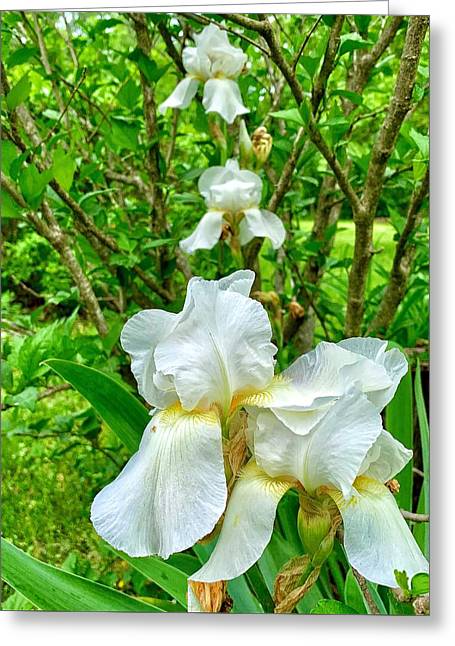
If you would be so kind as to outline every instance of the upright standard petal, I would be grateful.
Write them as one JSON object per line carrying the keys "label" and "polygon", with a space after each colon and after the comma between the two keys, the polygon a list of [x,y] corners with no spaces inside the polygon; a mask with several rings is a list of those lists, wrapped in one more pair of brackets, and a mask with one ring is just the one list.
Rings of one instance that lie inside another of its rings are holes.
{"label": "upright standard petal", "polygon": [[286,233],[283,223],[274,213],[263,209],[255,208],[244,209],[244,217],[240,224],[240,243],[243,245],[250,241],[253,237],[264,237],[270,239],[273,248],[278,249],[283,244]]}
{"label": "upright standard petal", "polygon": [[178,406],[156,413],[145,430],[138,452],[131,458],[119,476],[96,496],[92,506],[91,519],[97,533],[115,548],[137,557],[157,554],[167,559],[170,554],[186,549],[212,531],[224,510],[227,496],[222,450],[221,432],[219,418],[214,412],[202,412],[186,413]]}
{"label": "upright standard petal", "polygon": [[187,108],[197,92],[199,81],[191,76],[187,76],[183,80],[179,82],[172,94],[159,106],[159,112],[164,113],[169,108],[176,108],[183,109]]}
{"label": "upright standard petal", "polygon": [[248,113],[250,110],[243,105],[240,91],[236,82],[230,79],[209,79],[205,84],[204,88],[203,103],[206,112],[216,112],[229,124],[233,123],[236,116]]}
{"label": "upright standard petal", "polygon": [[202,217],[193,233],[188,237],[180,241],[179,245],[185,253],[192,254],[199,249],[210,249],[214,247],[218,241],[222,231],[223,215],[223,211],[209,211]]}
{"label": "upright standard petal", "polygon": [[259,559],[271,538],[278,503],[291,485],[287,482],[268,477],[252,460],[244,469],[232,492],[227,508],[220,535],[214,550],[206,564],[198,571],[190,577],[190,581],[211,582],[222,580],[229,580],[241,575]]}
{"label": "upright standard petal", "polygon": [[322,486],[326,485],[335,487],[341,491],[344,497],[349,497],[352,492],[352,484],[358,474],[366,454],[382,431],[382,420],[380,415],[365,395],[352,388],[348,393],[338,400],[308,436],[309,445],[305,458],[302,483],[307,490],[311,492]]}
{"label": "upright standard petal", "polygon": [[343,500],[340,494],[330,492],[339,508],[343,518],[344,532],[344,544],[348,560],[366,579],[375,583],[391,587],[398,587],[394,571],[405,571],[410,579],[419,572],[428,572],[428,563],[417,544],[409,528],[400,512],[393,496],[385,486],[373,479],[361,476],[355,482],[356,495],[349,501]]}
{"label": "upright standard petal", "polygon": [[247,60],[247,57],[240,48],[235,47],[229,43],[227,33],[216,25],[210,24],[205,27],[201,33],[195,34],[194,39],[197,45],[197,51],[200,56],[206,55],[211,62],[211,76],[223,76],[231,78],[237,77],[241,72]]}
{"label": "upright standard petal", "polygon": [[314,350],[299,357],[282,375],[283,385],[274,389],[273,394],[268,404],[276,416],[292,430],[297,433],[304,434],[310,431],[316,421],[322,418],[333,403],[354,384],[370,398],[371,392],[390,387],[391,380],[383,365],[374,362],[366,357],[350,351],[338,344],[322,342]]}
{"label": "upright standard petal", "polygon": [[383,429],[380,415],[366,397],[354,389],[336,402],[318,424],[307,435],[299,435],[291,431],[271,413],[267,411],[260,412],[257,417],[256,428],[253,432],[255,457],[259,465],[271,476],[291,476],[302,483],[310,495],[322,486],[334,487],[342,491],[345,497],[352,495],[352,484],[357,476],[368,451]]}
{"label": "upright standard petal", "polygon": [[128,320],[123,329],[120,337],[122,347],[131,357],[131,369],[137,381],[139,393],[151,405],[155,407],[164,408],[176,401],[177,397],[174,389],[166,392],[155,385],[156,368],[154,358],[154,352],[157,345],[162,339],[172,332],[178,320],[178,315],[155,309],[141,311]]}
{"label": "upright standard petal", "polygon": [[233,398],[238,392],[246,390],[259,390],[267,385],[273,377],[275,347],[271,342],[272,331],[266,311],[261,304],[230,289],[220,289],[217,282],[204,281],[193,283],[191,290],[194,305],[190,313],[155,350],[155,359],[158,370],[164,374],[172,376],[179,399],[186,411],[198,407],[206,409],[217,403],[223,415],[227,415]]}
{"label": "upright standard petal", "polygon": [[391,401],[402,378],[408,372],[408,364],[405,355],[396,348],[386,351],[388,343],[387,341],[375,338],[354,337],[341,341],[336,345],[364,357],[370,362],[382,367],[386,373],[389,379],[389,385],[384,387],[370,388],[368,396],[373,403],[377,406],[378,410],[382,410],[386,404]]}

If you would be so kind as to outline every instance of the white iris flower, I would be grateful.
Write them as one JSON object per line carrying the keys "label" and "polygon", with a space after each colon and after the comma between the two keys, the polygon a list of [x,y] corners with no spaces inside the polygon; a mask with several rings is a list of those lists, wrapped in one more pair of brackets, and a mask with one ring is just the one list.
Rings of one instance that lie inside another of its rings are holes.
{"label": "white iris flower", "polygon": [[399,510],[393,496],[384,484],[400,471],[413,454],[383,429],[380,415],[367,396],[353,388],[335,402],[325,416],[305,435],[295,433],[288,428],[270,411],[258,411],[250,441],[253,458],[244,469],[233,490],[217,544],[208,562],[190,578],[195,581],[206,582],[232,579],[242,574],[258,560],[271,538],[277,506],[281,498],[290,487],[303,488],[307,495],[315,497],[329,495],[337,505],[343,520],[345,549],[349,563],[371,582],[397,588],[394,570],[405,570],[409,577],[428,570],[428,565]]}
{"label": "white iris flower", "polygon": [[207,112],[217,112],[230,125],[238,115],[246,114],[250,111],[243,105],[241,94],[235,79],[239,76],[247,60],[246,56],[241,49],[235,47],[230,44],[226,33],[214,24],[210,24],[204,28],[202,32],[193,36],[197,47],[184,47],[182,54],[183,64],[188,75],[178,84],[174,91],[165,102],[161,104],[159,109],[162,113],[168,108],[186,109],[196,94],[200,82],[204,82],[203,106]]}
{"label": "white iris flower", "polygon": [[240,244],[244,245],[256,236],[269,238],[275,250],[281,246],[285,237],[285,229],[280,219],[272,212],[259,208],[262,192],[262,181],[254,172],[247,170],[240,170],[237,160],[227,160],[226,166],[217,166],[207,169],[200,177],[198,186],[200,192],[205,199],[208,211],[202,218],[191,236],[181,241],[179,246],[187,253],[192,254],[198,249],[212,249],[218,241],[222,232],[223,224],[228,224],[233,234],[238,236]]}
{"label": "white iris flower", "polygon": [[92,506],[91,518],[96,531],[113,546],[133,556],[158,554],[164,558],[190,547],[212,530],[225,509],[227,492],[223,458],[222,431],[228,427],[230,417],[242,400],[242,394],[257,393],[269,385],[273,379],[275,346],[271,342],[272,332],[266,311],[260,303],[248,297],[254,278],[252,271],[239,271],[216,282],[193,278],[189,283],[183,310],[177,314],[156,309],[141,311],[129,320],[122,331],[121,340],[123,347],[132,357],[132,370],[138,383],[139,392],[156,410],[144,432],[138,452],[131,458],[119,476],[96,496]]}

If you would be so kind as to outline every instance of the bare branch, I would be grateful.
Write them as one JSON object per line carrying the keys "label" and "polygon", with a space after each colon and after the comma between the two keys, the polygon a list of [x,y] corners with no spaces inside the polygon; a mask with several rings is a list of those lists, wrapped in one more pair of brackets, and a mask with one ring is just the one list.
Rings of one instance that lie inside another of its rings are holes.
{"label": "bare branch", "polygon": [[355,241],[353,261],[350,271],[345,329],[345,337],[359,336],[363,317],[366,282],[371,256],[374,217],[384,181],[384,176],[388,161],[394,149],[401,126],[411,105],[412,94],[422,47],[428,24],[428,16],[410,16],[409,22],[394,93],[385,119],[372,150],[361,200],[361,209],[354,211],[355,233]]}
{"label": "bare branch", "polygon": [[412,243],[412,236],[422,222],[422,205],[429,189],[429,170],[428,168],[424,180],[414,191],[409,204],[405,225],[396,246],[392,267],[385,291],[375,316],[368,329],[368,333],[379,331],[386,331],[393,320],[398,308],[406,292],[407,283],[410,275],[415,254],[415,247]]}

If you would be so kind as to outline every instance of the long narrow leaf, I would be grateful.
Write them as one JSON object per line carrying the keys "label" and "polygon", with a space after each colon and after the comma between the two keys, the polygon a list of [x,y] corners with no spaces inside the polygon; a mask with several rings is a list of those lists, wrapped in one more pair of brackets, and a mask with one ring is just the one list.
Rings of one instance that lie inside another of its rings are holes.
{"label": "long narrow leaf", "polygon": [[64,379],[70,383],[81,395],[85,397],[106,423],[111,428],[130,451],[134,452],[138,449],[139,443],[145,427],[150,419],[147,409],[117,381],[100,371],[74,362],[57,359],[52,359],[44,362]]}
{"label": "long narrow leaf", "polygon": [[[187,609],[187,574],[169,564],[158,557],[149,556],[151,557],[139,558],[131,557],[124,553],[111,548],[114,553],[127,562],[135,569],[152,581],[178,601],[183,608]],[[198,563],[196,569],[200,566]]]}
{"label": "long narrow leaf", "polygon": [[163,612],[160,608],[148,603],[143,602],[106,586],[62,570],[38,560],[27,554],[9,542],[2,538],[1,542],[2,550],[2,577],[13,588],[42,610],[55,611],[104,611],[127,612]]}
{"label": "long narrow leaf", "polygon": [[[387,407],[386,412],[386,428],[395,438],[404,444],[408,449],[413,449],[413,398],[412,373],[410,369],[402,380],[393,399]],[[397,476],[400,484],[400,490],[396,497],[398,506],[406,510],[412,511],[413,489],[413,461],[411,460]]]}
{"label": "long narrow leaf", "polygon": [[[422,458],[424,478],[418,504],[418,512],[427,514],[430,513],[430,497],[429,482],[430,472],[429,449],[429,427],[422,387],[420,366],[417,362],[415,381],[415,395],[417,414],[419,425],[422,453]],[[429,523],[423,523],[415,527],[414,534],[422,548],[426,557],[429,557]]]}

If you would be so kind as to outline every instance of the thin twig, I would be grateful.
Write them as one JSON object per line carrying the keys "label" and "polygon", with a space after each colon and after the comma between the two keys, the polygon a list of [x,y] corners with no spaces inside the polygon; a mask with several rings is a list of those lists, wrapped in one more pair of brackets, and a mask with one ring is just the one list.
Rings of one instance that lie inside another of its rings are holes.
{"label": "thin twig", "polygon": [[45,138],[44,137],[43,144],[45,144],[49,140],[52,135],[57,129],[59,125],[66,113],[75,95],[80,87],[84,81],[88,70],[84,67],[82,71],[81,77],[76,85],[73,89],[69,98],[67,102],[59,116],[59,117],[54,125],[49,131]]}
{"label": "thin twig", "polygon": [[352,571],[357,581],[362,592],[371,614],[376,615],[380,615],[381,613],[369,590],[366,579],[354,568],[352,566]]}
{"label": "thin twig", "polygon": [[410,512],[402,509],[400,509],[400,511],[403,517],[407,520],[412,522],[421,523],[425,523],[429,522],[430,519],[429,514],[423,514]]}

